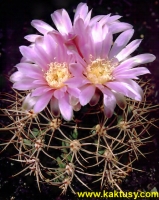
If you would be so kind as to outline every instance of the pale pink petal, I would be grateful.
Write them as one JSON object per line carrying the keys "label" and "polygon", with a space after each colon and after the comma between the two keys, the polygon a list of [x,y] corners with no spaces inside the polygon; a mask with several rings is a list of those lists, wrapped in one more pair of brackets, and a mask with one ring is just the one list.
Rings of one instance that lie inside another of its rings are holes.
{"label": "pale pink petal", "polygon": [[83,66],[81,64],[77,63],[72,63],[69,65],[69,69],[72,74],[72,75],[76,76],[80,76],[84,70]]}
{"label": "pale pink petal", "polygon": [[60,90],[62,89],[58,89],[54,91],[54,97],[58,99],[58,100],[64,97],[64,91]]}
{"label": "pale pink petal", "polygon": [[113,115],[116,104],[116,99],[114,95],[109,89],[105,88],[102,89],[102,90],[104,98],[103,99],[104,107],[104,111],[105,115],[109,118]]}
{"label": "pale pink petal", "polygon": [[49,86],[48,85],[48,84],[45,79],[41,79],[37,80],[34,80],[33,83],[37,85],[39,87],[41,85]]}
{"label": "pale pink petal", "polygon": [[85,78],[81,76],[82,77],[75,77],[71,78],[66,81],[65,80],[65,84],[66,84],[70,87],[80,87],[88,83],[90,83],[90,81]]}
{"label": "pale pink petal", "polygon": [[116,78],[115,79],[127,78],[125,79],[136,79],[138,75],[139,76],[145,74],[151,73],[150,72],[147,68],[143,67],[138,67],[136,68],[135,68],[127,70],[120,71],[117,73],[116,73],[112,75]]}
{"label": "pale pink petal", "polygon": [[141,88],[135,81],[127,79],[119,79],[121,80],[116,80],[115,82],[115,80],[112,82],[107,82],[105,85],[112,90],[115,90],[113,91],[118,92],[126,96],[136,100],[139,101],[141,101],[143,98],[143,92]]}
{"label": "pale pink petal", "polygon": [[43,69],[47,69],[48,67],[46,66],[46,62],[39,57],[35,51],[35,50],[29,47],[25,46],[21,46],[20,49],[20,51],[24,57],[25,57],[36,64]]}
{"label": "pale pink petal", "polygon": [[73,96],[69,96],[69,101],[70,105],[74,106],[79,103],[79,99]]}
{"label": "pale pink petal", "polygon": [[33,49],[30,47],[24,46],[20,46],[19,48],[22,55],[26,58],[32,61],[32,62],[36,60],[37,56]]}
{"label": "pale pink petal", "polygon": [[40,86],[36,88],[32,91],[31,95],[32,97],[35,96],[40,96],[51,90],[54,90],[48,86]]}
{"label": "pale pink petal", "polygon": [[79,97],[80,91],[79,89],[74,87],[75,88],[68,87],[67,90],[69,94],[77,98]]}
{"label": "pale pink petal", "polygon": [[55,55],[59,52],[57,52],[57,47],[58,45],[56,41],[55,42],[55,37],[52,36],[54,35],[47,33],[49,34],[45,34],[44,37],[44,42],[46,46],[46,50],[48,57],[49,55],[50,62],[51,60],[54,61],[54,58],[58,56]]}
{"label": "pale pink petal", "polygon": [[138,48],[142,40],[141,39],[138,39],[134,40],[130,43],[122,50],[116,55],[116,58],[120,61],[124,60],[126,58]]}
{"label": "pale pink petal", "polygon": [[59,117],[60,115],[59,104],[57,99],[53,97],[52,96],[50,103],[50,107],[52,114],[53,112],[54,117]]}
{"label": "pale pink petal", "polygon": [[84,57],[86,62],[89,62],[90,58],[90,53],[93,57],[95,53],[94,50],[94,45],[92,41],[93,40],[92,38],[91,31],[88,30],[90,30],[89,27],[86,28],[84,23],[82,19],[79,18],[76,22],[74,28],[75,33],[77,36],[75,37],[75,41],[76,45],[78,48],[79,54],[83,57]]}
{"label": "pale pink petal", "polygon": [[101,42],[103,37],[102,36],[103,30],[102,29],[102,25],[101,27],[100,23],[96,23],[92,28],[91,31],[92,37],[94,42],[96,43],[97,42]]}
{"label": "pale pink petal", "polygon": [[122,109],[124,110],[126,108],[127,102],[126,104],[126,100],[124,96],[125,95],[123,95],[119,93],[113,92],[114,96],[115,96],[117,105]]}
{"label": "pale pink petal", "polygon": [[37,87],[37,85],[33,83],[33,79],[27,77],[25,78],[24,78],[20,81],[16,82],[13,84],[13,88],[17,89],[18,90],[26,90],[35,89],[33,88]]}
{"label": "pale pink petal", "polygon": [[74,24],[75,22],[78,18],[80,18],[84,20],[87,16],[88,11],[88,7],[86,3],[79,3],[76,9],[76,10],[74,18]]}
{"label": "pale pink petal", "polygon": [[52,15],[51,13],[51,17],[55,25],[61,34],[69,34],[67,33],[71,32],[72,28],[72,23],[68,14],[65,9],[59,9],[61,10],[56,10]]}
{"label": "pale pink petal", "polygon": [[117,15],[113,15],[115,16],[110,16],[109,20],[107,21],[110,23],[114,22],[115,21],[116,21],[122,17],[123,16]]}
{"label": "pale pink petal", "polygon": [[28,63],[32,63],[32,61],[25,57],[22,57],[20,61],[20,62],[24,63],[22,62]]}
{"label": "pale pink petal", "polygon": [[103,32],[102,28],[99,23],[96,23],[92,28],[91,34],[92,32],[92,37],[94,45],[95,55],[94,53],[95,58],[100,57],[102,49],[102,45],[103,39],[102,34],[103,36]]}
{"label": "pale pink petal", "polygon": [[103,41],[102,47],[101,58],[105,58],[104,59],[108,57],[109,52],[113,41],[112,33],[108,32],[104,40]]}
{"label": "pale pink petal", "polygon": [[97,89],[94,94],[89,103],[91,107],[92,106],[95,106],[99,101],[101,95],[99,91]]}
{"label": "pale pink petal", "polygon": [[47,92],[38,98],[38,99],[33,109],[35,113],[39,113],[40,112],[47,106],[53,95],[53,92],[51,91],[49,91]]}
{"label": "pale pink petal", "polygon": [[87,85],[83,86],[81,89],[80,87],[81,92],[79,98],[79,100],[82,106],[86,105],[88,102],[89,104],[89,102],[92,98],[95,92],[95,86],[91,85]]}
{"label": "pale pink petal", "polygon": [[107,23],[108,23],[110,18],[110,14],[103,16],[99,22],[101,26],[107,25]]}
{"label": "pale pink petal", "polygon": [[35,42],[36,39],[43,36],[36,34],[31,34],[24,37],[24,38],[30,42]]}
{"label": "pale pink petal", "polygon": [[66,29],[66,30],[68,33],[72,31],[72,23],[70,18],[68,14],[64,8],[62,11],[62,24],[60,25],[64,25]]}
{"label": "pale pink petal", "polygon": [[10,76],[10,80],[12,83],[21,81],[24,77],[25,79],[25,76],[22,72],[18,71],[14,73]]}
{"label": "pale pink petal", "polygon": [[87,15],[85,19],[84,17],[84,22],[86,26],[88,26],[91,18],[92,10],[90,10]]}
{"label": "pale pink petal", "polygon": [[41,20],[32,20],[31,25],[35,28],[41,33],[44,34],[50,31],[53,31],[54,30],[50,25],[46,23]]}
{"label": "pale pink petal", "polygon": [[42,71],[41,68],[40,68],[36,65],[28,63],[20,63],[15,66],[15,68],[16,66],[19,71],[20,72],[24,74],[28,77],[35,79],[43,79],[43,75],[44,76]]}
{"label": "pale pink petal", "polygon": [[73,105],[73,110],[75,111],[79,111],[81,108],[81,104],[80,103],[76,104],[74,107]]}
{"label": "pale pink petal", "polygon": [[118,33],[126,30],[134,28],[133,27],[133,26],[127,23],[122,22],[118,22],[117,21],[113,22],[111,25],[110,23],[109,29],[111,33],[112,31],[112,34]]}
{"label": "pale pink petal", "polygon": [[25,98],[22,105],[22,109],[27,110],[31,110],[37,101],[38,98],[36,97],[31,97],[31,96],[30,92]]}
{"label": "pale pink petal", "polygon": [[127,30],[120,34],[115,41],[113,45],[109,54],[109,59],[110,59],[117,55],[127,44],[133,35],[134,34],[134,30],[132,29],[128,30]]}
{"label": "pale pink petal", "polygon": [[[94,16],[90,21],[89,26],[92,26],[99,21],[104,17],[106,16],[104,15],[96,15],[98,16]],[[109,15],[110,17],[110,14]]]}
{"label": "pale pink petal", "polygon": [[35,48],[34,49],[38,57],[41,62],[41,65],[43,69],[47,70],[48,68],[48,64],[51,63],[52,59],[49,57],[47,53],[44,49],[43,47],[42,49],[42,46],[38,44],[38,41],[35,45]]}
{"label": "pale pink petal", "polygon": [[71,105],[69,103],[69,98],[68,94],[65,93],[65,96],[63,98],[59,99],[59,108],[62,115],[65,120],[70,121],[72,119],[73,115],[73,109]]}
{"label": "pale pink petal", "polygon": [[128,70],[133,67],[138,66],[138,65],[147,63],[152,62],[154,61],[156,57],[155,56],[151,54],[145,53],[146,54],[141,54],[134,57],[132,57],[124,61],[119,65],[116,67],[113,73],[115,74],[121,71],[121,72],[125,70]]}

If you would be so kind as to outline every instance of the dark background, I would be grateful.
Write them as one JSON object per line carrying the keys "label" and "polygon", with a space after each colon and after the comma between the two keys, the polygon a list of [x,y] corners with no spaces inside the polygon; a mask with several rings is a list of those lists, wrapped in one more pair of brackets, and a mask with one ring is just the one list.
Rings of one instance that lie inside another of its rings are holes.
{"label": "dark background", "polygon": [[[36,33],[36,31],[30,24],[31,20],[36,19],[40,19],[48,23],[53,26],[53,23],[50,16],[56,9],[65,8],[69,13],[72,20],[75,13],[73,11],[79,2],[87,2],[89,9],[93,9],[92,16],[102,14],[118,14],[122,16],[121,21],[130,23],[134,26],[135,32],[133,39],[144,38],[140,46],[136,52],[136,54],[143,53],[151,53],[156,56],[156,60],[152,63],[147,65],[150,70],[158,88],[159,70],[159,1],[155,0],[90,0],[86,1],[68,0],[21,0],[23,1],[15,0],[0,0],[0,75],[0,86],[2,91],[4,91],[9,87],[9,83],[5,80],[4,75],[11,75],[14,71],[14,65],[20,61],[21,55],[19,51],[19,46],[29,44],[24,38],[25,35]],[[65,197],[57,197],[58,192],[56,188],[43,185],[41,187],[42,193],[39,192],[34,178],[23,177],[22,175],[14,178],[8,178],[13,174],[22,168],[21,166],[6,159],[6,157],[10,155],[11,150],[7,150],[0,155],[0,200],[9,200],[13,197],[17,200],[22,200],[29,199],[27,200],[46,199],[50,200],[53,199],[77,199],[69,194]],[[141,173],[135,172],[123,182],[123,190],[134,191],[138,189],[143,189],[147,190],[153,188],[154,186],[158,188],[159,180],[159,163],[158,150],[155,153],[150,156],[148,160],[141,160],[140,163],[141,168],[147,171],[146,175],[141,175]],[[158,145],[156,143],[156,148],[158,149]]]}

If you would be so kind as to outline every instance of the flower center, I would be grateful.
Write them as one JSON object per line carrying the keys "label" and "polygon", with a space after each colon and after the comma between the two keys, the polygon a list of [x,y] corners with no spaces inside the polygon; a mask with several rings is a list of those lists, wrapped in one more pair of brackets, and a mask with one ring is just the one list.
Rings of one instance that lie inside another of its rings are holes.
{"label": "flower center", "polygon": [[65,84],[63,83],[71,77],[71,75],[68,69],[68,65],[66,63],[62,63],[52,62],[49,64],[49,68],[48,70],[45,74],[45,78],[49,86],[56,89],[63,87]]}
{"label": "flower center", "polygon": [[90,63],[86,68],[86,72],[85,74],[90,81],[95,84],[103,84],[109,81],[112,81],[114,78],[112,74],[112,73],[114,69],[117,65],[118,63],[113,61],[113,60],[108,61],[110,60],[102,59],[99,58],[93,61],[91,61],[91,65]]}

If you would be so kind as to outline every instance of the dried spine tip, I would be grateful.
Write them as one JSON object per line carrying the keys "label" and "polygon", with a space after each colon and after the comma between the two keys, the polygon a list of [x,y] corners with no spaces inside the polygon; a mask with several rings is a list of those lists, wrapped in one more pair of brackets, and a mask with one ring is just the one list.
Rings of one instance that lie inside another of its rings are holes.
{"label": "dried spine tip", "polygon": [[104,153],[105,154],[103,154],[106,160],[110,162],[111,161],[113,160],[113,155],[111,151],[107,149]]}
{"label": "dried spine tip", "polygon": [[70,150],[75,153],[79,151],[81,147],[81,145],[79,141],[77,140],[73,140],[70,144]]}
{"label": "dried spine tip", "polygon": [[35,148],[37,149],[41,149],[43,146],[43,142],[45,142],[41,139],[37,139],[35,143]]}
{"label": "dried spine tip", "polygon": [[105,127],[100,125],[99,123],[97,126],[96,124],[95,130],[98,135],[102,136],[106,134],[106,128]]}
{"label": "dried spine tip", "polygon": [[55,129],[59,128],[62,122],[61,119],[57,118],[54,119],[50,122],[50,126]]}
{"label": "dried spine tip", "polygon": [[26,112],[28,113],[29,117],[34,118],[38,115],[37,114],[36,112],[35,114],[33,110],[30,110]]}
{"label": "dried spine tip", "polygon": [[118,123],[118,127],[123,130],[125,130],[131,127],[129,126],[131,125],[127,125],[129,124],[125,121],[121,121]]}
{"label": "dried spine tip", "polygon": [[70,176],[73,177],[75,168],[74,164],[70,163],[67,165],[66,164],[66,168],[64,169],[66,169],[66,173]]}

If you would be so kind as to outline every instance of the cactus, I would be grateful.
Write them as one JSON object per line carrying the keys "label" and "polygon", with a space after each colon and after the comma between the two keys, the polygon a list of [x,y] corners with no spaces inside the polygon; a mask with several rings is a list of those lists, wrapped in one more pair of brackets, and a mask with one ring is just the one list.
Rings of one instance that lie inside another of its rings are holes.
{"label": "cactus", "polygon": [[141,157],[150,152],[142,152],[142,147],[152,141],[152,134],[150,131],[152,126],[156,127],[155,122],[158,120],[152,117],[152,113],[156,111],[159,105],[155,105],[147,99],[151,86],[151,82],[145,82],[142,80],[138,81],[144,91],[144,100],[139,102],[126,97],[127,106],[123,110],[118,107],[116,108],[112,117],[108,118],[104,115],[102,100],[96,107],[86,106],[81,109],[83,110],[78,111],[72,120],[68,122],[61,118],[55,118],[47,107],[41,112],[36,114],[32,111],[26,111],[22,109],[23,100],[27,93],[13,90],[13,94],[3,94],[3,101],[7,106],[1,110],[11,123],[2,126],[1,131],[10,130],[10,139],[2,141],[1,145],[4,151],[9,145],[13,145],[17,152],[16,154],[11,156],[10,159],[21,163],[23,170],[12,176],[15,176],[23,172],[27,175],[34,175],[40,191],[40,184],[41,182],[61,188],[61,192],[65,194],[69,187],[76,195],[76,187],[74,187],[74,182],[78,182],[85,187],[90,190],[97,181],[100,188],[110,188],[122,190],[120,186],[124,178],[134,170],[142,171],[133,167],[133,163]]}

